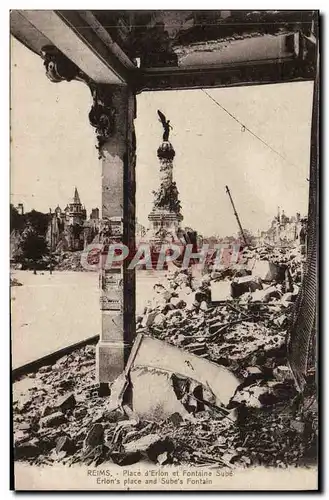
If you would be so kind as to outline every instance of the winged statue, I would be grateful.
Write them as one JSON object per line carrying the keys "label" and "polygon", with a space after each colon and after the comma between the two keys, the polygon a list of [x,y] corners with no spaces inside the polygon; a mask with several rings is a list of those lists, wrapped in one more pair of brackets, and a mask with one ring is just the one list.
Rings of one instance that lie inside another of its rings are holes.
{"label": "winged statue", "polygon": [[173,128],[170,124],[170,120],[167,120],[164,114],[159,110],[157,112],[160,119],[159,120],[162,124],[164,130],[163,135],[163,141],[169,141],[169,137],[170,129],[174,129]]}

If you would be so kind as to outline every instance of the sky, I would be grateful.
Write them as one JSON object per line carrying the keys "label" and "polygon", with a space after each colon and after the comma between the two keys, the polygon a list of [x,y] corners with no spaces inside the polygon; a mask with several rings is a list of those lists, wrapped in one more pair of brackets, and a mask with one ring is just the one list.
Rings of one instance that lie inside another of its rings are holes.
{"label": "sky", "polygon": [[[207,89],[208,93],[241,122],[282,156],[277,154],[253,136],[217,105],[201,90],[154,92],[142,93],[137,96],[137,117],[135,121],[137,144],[137,180],[136,207],[138,221],[146,226],[153,199],[152,191],[159,186],[159,165],[156,152],[162,138],[162,127],[158,120],[157,109],[161,110],[170,120],[173,127],[170,139],[176,151],[174,162],[174,176],[180,195],[185,225],[193,228],[205,236],[216,235],[222,236],[236,234],[238,228],[225,188],[229,186],[243,227],[252,231],[267,229],[279,205],[288,216],[297,213],[307,214],[311,114],[313,85],[310,81],[301,83],[238,87],[227,89]],[[91,98],[89,90],[84,84],[77,82],[52,83],[46,78],[42,60],[18,42],[12,39],[11,128],[11,191],[13,204],[23,202],[26,210],[34,209],[46,211],[59,205],[64,208],[72,196],[76,185],[89,214],[92,207],[101,206],[101,167],[95,147],[95,133],[88,120]]]}

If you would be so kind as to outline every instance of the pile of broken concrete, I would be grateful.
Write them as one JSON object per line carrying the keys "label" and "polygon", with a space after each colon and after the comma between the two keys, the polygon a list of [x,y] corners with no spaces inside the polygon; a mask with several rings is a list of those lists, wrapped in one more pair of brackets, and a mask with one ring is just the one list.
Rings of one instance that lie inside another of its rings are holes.
{"label": "pile of broken concrete", "polygon": [[88,346],[63,357],[53,364],[43,367],[14,384],[14,441],[16,459],[42,465],[58,463],[69,465],[80,463],[94,465],[114,463],[123,466],[139,462],[160,465],[199,465],[232,468],[258,465],[285,466],[302,463],[316,456],[317,414],[314,387],[311,382],[301,404],[286,358],[286,334],[301,278],[301,258],[296,250],[265,252],[247,250],[243,260],[236,266],[194,277],[192,273],[179,270],[168,274],[167,283],[155,286],[155,296],[137,320],[137,337],[124,372],[101,395],[95,382],[95,347]]}
{"label": "pile of broken concrete", "polygon": [[286,348],[285,341],[291,315],[298,293],[301,280],[301,258],[297,249],[278,250],[272,251],[265,249],[261,251],[245,250],[238,264],[195,277],[193,277],[191,270],[183,271],[178,270],[168,275],[167,286],[162,283],[154,286],[155,296],[146,307],[143,316],[137,317],[137,331],[161,339],[195,354],[230,368],[238,376],[246,377],[250,371],[260,374],[264,369],[277,369],[281,379],[284,373],[289,379],[290,373],[286,366],[285,352]]}

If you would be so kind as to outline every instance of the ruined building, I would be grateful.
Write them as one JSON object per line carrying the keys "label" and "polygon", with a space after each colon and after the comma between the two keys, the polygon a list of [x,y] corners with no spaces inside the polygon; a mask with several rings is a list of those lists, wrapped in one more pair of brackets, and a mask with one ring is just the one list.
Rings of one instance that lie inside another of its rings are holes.
{"label": "ruined building", "polygon": [[63,211],[58,205],[53,212],[51,210],[51,216],[47,233],[47,240],[52,251],[60,250],[65,251],[72,251],[83,250],[85,241],[84,234],[84,225],[87,217],[85,207],[82,205],[77,188],[75,188],[74,195],[72,201],[68,203],[65,209]]}
{"label": "ruined building", "polygon": [[278,245],[295,246],[300,244],[300,233],[302,228],[305,223],[306,219],[301,217],[301,213],[296,213],[296,215],[289,217],[285,214],[284,210],[281,211],[278,206],[278,214],[274,217],[272,221],[271,226],[268,230],[261,233],[261,242],[266,242],[272,244]]}

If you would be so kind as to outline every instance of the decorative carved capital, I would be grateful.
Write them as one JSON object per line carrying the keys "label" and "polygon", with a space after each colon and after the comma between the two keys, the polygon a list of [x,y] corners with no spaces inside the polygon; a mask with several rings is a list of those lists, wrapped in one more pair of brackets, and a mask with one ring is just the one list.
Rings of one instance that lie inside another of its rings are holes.
{"label": "decorative carved capital", "polygon": [[95,129],[98,142],[97,148],[99,151],[100,157],[102,157],[101,149],[105,142],[110,138],[114,131],[115,125],[115,111],[112,100],[112,96],[108,85],[97,84],[91,84],[90,87],[93,99],[93,104],[89,114],[89,119],[90,123]]}
{"label": "decorative carved capital", "polygon": [[93,101],[92,107],[89,113],[89,120],[91,125],[95,128],[98,144],[96,147],[99,152],[99,158],[103,158],[102,147],[106,141],[110,138],[114,131],[115,119],[115,110],[112,101],[112,93],[108,85],[95,83],[85,74],[68,58],[56,47],[51,45],[47,45],[41,48],[41,56],[44,62],[47,77],[53,82],[69,81],[76,80],[87,84],[91,90]]}
{"label": "decorative carved capital", "polygon": [[86,77],[76,65],[60,51],[55,46],[47,45],[41,48],[41,56],[44,61],[44,65],[46,69],[46,75],[51,81],[55,83],[63,81],[68,81],[77,80],[86,81]]}

